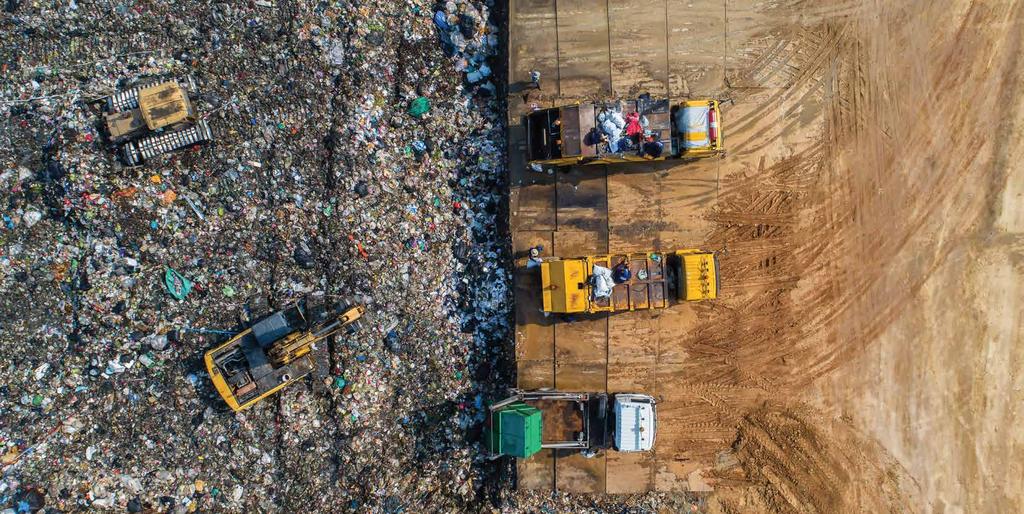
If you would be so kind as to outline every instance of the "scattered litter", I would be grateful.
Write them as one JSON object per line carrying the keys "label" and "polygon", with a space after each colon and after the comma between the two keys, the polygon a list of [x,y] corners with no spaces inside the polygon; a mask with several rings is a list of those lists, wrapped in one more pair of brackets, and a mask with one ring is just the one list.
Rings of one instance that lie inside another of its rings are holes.
{"label": "scattered litter", "polygon": [[[139,512],[317,511],[354,504],[360,512],[457,512],[478,501],[478,484],[511,484],[481,455],[474,435],[487,407],[475,399],[496,397],[513,381],[504,343],[510,338],[511,256],[497,228],[506,200],[505,111],[494,91],[502,20],[491,19],[491,1],[323,2],[293,6],[273,0],[187,4],[113,2],[109,16],[85,15],[94,8],[80,2],[43,8],[10,1],[17,23],[0,29],[22,51],[1,70],[0,109],[5,124],[0,169],[5,299],[0,329],[6,341],[25,341],[10,348],[3,383],[12,391],[0,435],[6,490],[0,490],[0,510],[12,507],[39,484],[45,504],[29,510]],[[305,296],[333,301],[347,297],[368,307],[361,332],[339,334],[312,349],[318,360],[309,386],[289,387],[237,416],[223,406],[202,356],[282,306]],[[153,155],[130,167],[103,128],[107,97],[131,105],[135,89],[173,80],[183,88],[197,120],[204,120],[215,134],[211,143]],[[271,481],[287,476],[287,488]]]}
{"label": "scattered litter", "polygon": [[169,267],[165,269],[164,281],[167,291],[175,298],[179,300],[184,300],[186,296],[190,293],[193,287],[193,283],[176,271]]}
{"label": "scattered litter", "polygon": [[415,117],[420,117],[429,112],[431,106],[429,100],[424,97],[418,97],[410,103],[408,110],[409,114]]}

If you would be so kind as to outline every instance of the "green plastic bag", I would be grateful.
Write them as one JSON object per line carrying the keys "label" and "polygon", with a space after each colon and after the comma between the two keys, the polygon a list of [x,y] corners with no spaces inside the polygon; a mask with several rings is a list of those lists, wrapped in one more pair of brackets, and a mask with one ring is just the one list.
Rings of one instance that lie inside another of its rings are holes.
{"label": "green plastic bag", "polygon": [[424,97],[418,97],[410,103],[408,110],[409,114],[415,117],[420,117],[430,110],[430,103],[428,99]]}
{"label": "green plastic bag", "polygon": [[189,294],[193,286],[193,282],[186,278],[176,271],[166,266],[164,279],[165,285],[169,293],[175,298],[179,300],[183,300]]}

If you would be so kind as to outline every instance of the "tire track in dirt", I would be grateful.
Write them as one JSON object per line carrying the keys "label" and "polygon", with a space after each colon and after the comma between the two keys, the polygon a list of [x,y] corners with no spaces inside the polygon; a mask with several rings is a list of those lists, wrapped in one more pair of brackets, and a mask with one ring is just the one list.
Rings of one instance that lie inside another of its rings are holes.
{"label": "tire track in dirt", "polygon": [[[825,7],[814,12],[825,21],[781,36],[733,80],[733,97],[764,103],[731,123],[732,151],[752,155],[766,147],[757,126],[780,102],[821,103],[821,133],[789,156],[767,164],[763,157],[757,170],[724,177],[709,244],[722,249],[723,299],[713,306],[699,306],[700,327],[682,342],[685,351],[703,364],[687,377],[694,382],[749,391],[769,391],[779,398],[797,394],[815,380],[834,371],[863,351],[900,315],[946,258],[960,237],[992,212],[982,198],[970,196],[975,177],[990,175],[998,145],[971,127],[986,126],[986,113],[997,112],[1010,87],[997,64],[1020,51],[1020,36],[1005,38],[979,27],[1013,27],[1004,20],[1020,18],[1020,2],[972,2],[963,12],[952,9],[917,20],[907,6],[883,6],[879,15],[854,17],[867,10],[848,1],[837,8],[844,18],[829,21]],[[694,390],[695,397],[727,424],[737,421],[741,459],[766,509],[778,512],[836,512],[855,498],[886,510],[912,510],[919,505],[904,499],[915,492],[910,481],[884,481],[896,464],[886,463],[883,453],[865,455],[815,439],[822,422],[781,407],[779,416],[796,418],[785,422],[767,421],[754,414],[765,395],[720,394]],[[876,491],[849,490],[848,481],[881,476],[885,485]],[[783,89],[756,97],[769,80],[792,76]],[[923,239],[933,251],[923,255],[912,250]],[[794,106],[783,115],[794,131]],[[686,448],[691,454],[709,455],[705,448]]]}
{"label": "tire track in dirt", "polygon": [[[947,157],[946,163],[934,162],[930,173],[916,175],[911,182],[901,173],[864,174],[855,182],[841,180],[822,184],[821,176],[838,174],[825,157],[835,154],[836,143],[822,144],[786,159],[751,177],[733,177],[724,179],[719,208],[712,217],[717,226],[710,239],[728,250],[722,261],[730,282],[748,290],[776,285],[784,295],[793,292],[796,280],[817,280],[822,287],[807,287],[798,294],[799,311],[788,313],[776,310],[784,304],[774,299],[772,313],[782,315],[773,325],[794,317],[802,321],[803,328],[784,330],[752,324],[750,332],[760,332],[764,327],[780,335],[777,345],[802,347],[797,340],[827,332],[852,307],[864,304],[864,297],[872,296],[876,321],[855,336],[845,336],[852,341],[869,340],[897,314],[902,304],[941,262],[941,253],[902,295],[868,295],[888,278],[884,260],[903,251],[911,240],[950,197],[958,193],[969,175],[962,172],[978,159],[969,152]],[[906,148],[922,148],[921,154],[941,153],[932,134],[908,131],[901,155],[876,146],[867,150],[882,153],[876,171],[897,169],[909,161]],[[948,99],[947,83],[963,77],[941,79],[921,103],[948,106],[933,115],[955,126],[972,126],[971,111],[961,109],[959,104]],[[696,335],[705,344],[712,340],[744,346],[758,336],[745,332],[740,339],[733,338],[744,320],[728,317]],[[900,222],[881,237],[859,230],[872,209]],[[824,371],[835,367],[836,353],[822,348],[821,358],[808,360],[808,368]],[[905,205],[884,205],[891,199],[870,193],[890,189],[903,190],[914,203]],[[829,277],[836,271],[834,259],[844,254],[864,260],[841,272],[839,282]],[[841,94],[862,103],[875,97],[861,86]],[[968,134],[961,138],[966,149],[983,145],[979,135]],[[853,134],[861,124],[859,113],[843,112],[839,119],[853,120]],[[805,385],[815,377],[797,374],[789,381],[795,386]],[[969,226],[975,219],[967,218],[954,225],[953,230]],[[767,351],[758,363],[763,365],[776,353]],[[973,18],[964,25],[979,25],[983,20]],[[857,281],[857,289],[843,287],[845,283]],[[947,68],[938,76],[947,77],[955,70]],[[864,83],[854,71],[854,85]],[[809,82],[811,75],[803,73],[801,83]],[[854,57],[852,70],[862,66]],[[762,316],[745,309],[746,316]],[[968,55],[960,55],[958,59],[974,59]],[[783,92],[771,98],[789,96]]]}
{"label": "tire track in dirt", "polygon": [[[948,255],[950,245],[938,249],[932,260],[919,268],[923,271],[905,280],[910,286],[883,294],[871,295],[871,291],[882,288],[891,276],[885,268],[884,257],[903,253],[912,239],[920,236],[927,224],[934,223],[938,211],[961,193],[970,180],[985,168],[983,156],[988,152],[944,152],[943,147],[986,148],[983,136],[979,131],[960,131],[948,140],[952,145],[926,131],[910,132],[900,152],[889,151],[878,170],[896,170],[906,167],[911,169],[915,161],[927,162],[931,169],[916,169],[927,173],[916,173],[909,182],[898,172],[872,177],[872,182],[852,186],[867,189],[906,191],[904,196],[915,201],[886,216],[894,220],[903,220],[888,230],[887,237],[869,237],[858,253],[863,257],[876,256],[855,267],[866,294],[841,296],[832,308],[817,318],[811,330],[817,332],[831,326],[853,307],[873,306],[874,315],[866,316],[870,323],[858,334],[846,335],[851,342],[843,353],[847,356],[877,336],[901,311]],[[995,110],[997,106],[966,109],[957,100],[961,88],[951,89],[953,84],[963,83],[981,71],[975,69],[959,70],[949,67],[954,58],[950,56],[933,80],[936,88],[921,102],[921,110],[927,105],[942,106],[933,118],[946,121],[946,127],[971,127],[983,122],[978,114]],[[986,25],[998,13],[981,11],[974,3],[958,30],[958,36],[969,39],[951,46],[954,57],[969,62],[979,62],[978,56],[965,53],[965,48],[979,48],[978,52],[989,53],[992,47],[976,41],[978,35],[967,28]],[[845,208],[854,223],[860,209],[862,217],[873,209],[883,212],[896,206],[883,204],[890,199],[881,195],[874,198],[859,198],[854,206]],[[947,234],[963,233],[976,223],[979,211],[971,214],[945,220],[941,232]],[[1019,50],[1019,38],[1008,53],[1012,55]],[[814,268],[818,263],[811,261],[807,266],[816,272],[820,267]],[[844,205],[830,205],[834,210],[844,211]],[[942,163],[935,157],[945,154],[947,161]],[[870,295],[872,302],[864,301]]]}
{"label": "tire track in dirt", "polygon": [[[787,67],[791,66],[795,75],[790,79],[785,87],[774,93],[749,113],[731,121],[731,133],[745,134],[752,131],[758,123],[762,122],[768,112],[777,108],[782,102],[791,98],[802,90],[804,86],[830,62],[835,59],[847,30],[847,25],[837,27],[828,26],[822,29],[826,34],[819,34],[812,30],[801,30],[789,47],[788,56],[770,68],[766,78],[773,78],[777,75],[787,75]],[[750,139],[730,143],[732,151],[740,152]],[[809,47],[815,50],[809,59],[804,57],[804,50]],[[734,99],[743,100],[746,94],[733,95]],[[790,60],[795,60],[795,64],[789,65]],[[806,96],[805,92],[800,96]]]}
{"label": "tire track in dirt", "polygon": [[[909,480],[890,459],[885,458],[880,448],[843,426],[817,418],[809,409],[769,404],[748,414],[740,425],[733,451],[737,466],[716,471],[712,480],[721,484],[721,493],[711,500],[723,512],[773,512],[796,513],[832,512],[905,512],[915,510],[915,496],[900,496],[905,488],[902,483]],[[750,487],[754,487],[755,495],[742,493]]]}

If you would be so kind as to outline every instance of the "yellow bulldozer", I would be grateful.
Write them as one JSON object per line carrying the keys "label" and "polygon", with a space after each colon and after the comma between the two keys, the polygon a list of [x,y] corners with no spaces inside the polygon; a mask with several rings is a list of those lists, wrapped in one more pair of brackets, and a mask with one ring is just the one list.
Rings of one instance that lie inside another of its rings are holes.
{"label": "yellow bulldozer", "polygon": [[301,300],[262,319],[221,345],[207,352],[204,358],[207,370],[217,391],[232,410],[237,412],[248,408],[312,372],[316,364],[312,351],[316,343],[343,330],[353,334],[359,327],[359,321],[365,312],[364,306],[343,304],[331,309],[308,306],[306,300]]}
{"label": "yellow bulldozer", "polygon": [[664,308],[669,305],[670,291],[674,290],[676,299],[680,301],[696,301],[717,299],[720,289],[717,258],[714,253],[693,249],[685,249],[672,252],[629,253],[550,260],[540,263],[543,311],[553,313],[588,313],[611,312]]}
{"label": "yellow bulldozer", "polygon": [[174,81],[170,81],[136,87],[119,92],[107,98],[105,104],[104,126],[111,143],[121,146],[121,157],[128,166],[135,166],[158,155],[214,140],[208,122],[197,117],[188,95],[187,88]]}

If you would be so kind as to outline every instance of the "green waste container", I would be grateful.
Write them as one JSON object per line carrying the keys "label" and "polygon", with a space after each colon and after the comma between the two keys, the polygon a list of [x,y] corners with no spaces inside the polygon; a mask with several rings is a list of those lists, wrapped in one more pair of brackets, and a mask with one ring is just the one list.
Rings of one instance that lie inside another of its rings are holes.
{"label": "green waste container", "polygon": [[521,458],[529,457],[541,449],[542,420],[541,412],[537,409],[520,402],[508,405],[495,414],[492,421],[494,425],[488,435],[488,446],[493,453],[503,454]]}

